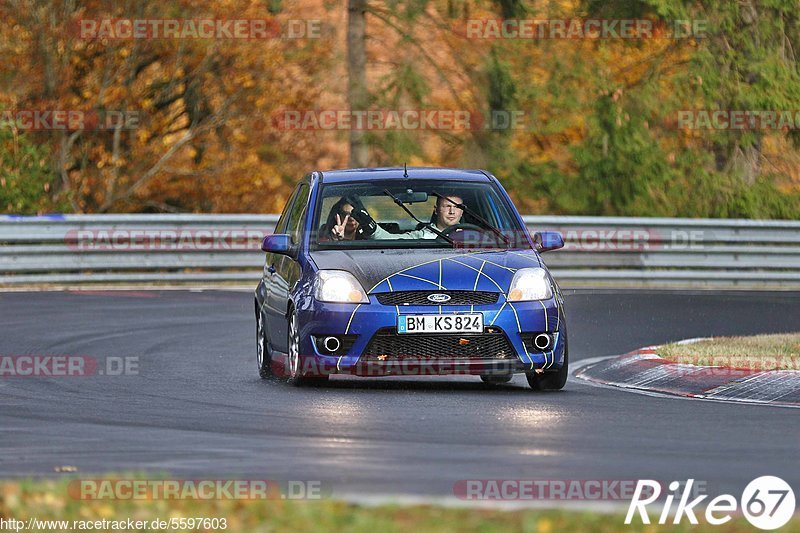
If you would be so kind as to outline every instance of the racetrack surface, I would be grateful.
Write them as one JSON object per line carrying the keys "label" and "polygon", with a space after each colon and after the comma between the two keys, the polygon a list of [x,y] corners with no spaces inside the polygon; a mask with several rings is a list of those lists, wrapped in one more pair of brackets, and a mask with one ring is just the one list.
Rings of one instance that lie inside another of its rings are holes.
{"label": "racetrack surface", "polygon": [[[800,411],[789,409],[648,397],[588,385],[571,378],[563,392],[533,393],[521,375],[508,385],[489,389],[476,377],[377,379],[338,378],[323,389],[298,388],[257,378],[252,294],[230,291],[79,292],[0,293],[0,355],[53,354],[138,357],[139,375],[47,378],[0,378],[0,477],[54,475],[55,466],[76,465],[80,475],[122,471],[153,472],[184,479],[239,477],[284,480],[321,480],[331,487],[334,495],[453,495],[453,484],[461,479],[682,480],[689,478],[705,481],[711,494],[739,493],[750,480],[761,475],[779,475],[796,488],[800,486]],[[800,325],[800,294],[787,292],[566,291],[566,309],[569,323],[571,360],[624,353],[642,346],[690,337],[792,331]]]}

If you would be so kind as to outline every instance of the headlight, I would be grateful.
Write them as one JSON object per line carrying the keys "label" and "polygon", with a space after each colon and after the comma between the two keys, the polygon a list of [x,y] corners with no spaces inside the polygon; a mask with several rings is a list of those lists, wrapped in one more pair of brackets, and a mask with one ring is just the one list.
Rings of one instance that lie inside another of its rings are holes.
{"label": "headlight", "polygon": [[530,301],[550,299],[553,296],[552,287],[546,272],[543,268],[536,267],[532,268],[522,268],[515,273],[509,289],[508,296],[508,301]]}
{"label": "headlight", "polygon": [[346,271],[334,270],[321,270],[317,272],[315,281],[314,296],[318,301],[341,303],[368,303],[369,301],[366,294],[360,284],[351,273]]}

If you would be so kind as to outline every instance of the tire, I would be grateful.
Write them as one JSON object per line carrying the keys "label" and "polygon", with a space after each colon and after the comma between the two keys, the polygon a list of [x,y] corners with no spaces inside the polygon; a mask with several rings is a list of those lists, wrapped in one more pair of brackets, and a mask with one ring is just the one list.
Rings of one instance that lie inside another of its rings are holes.
{"label": "tire", "polygon": [[568,345],[565,338],[564,360],[561,368],[555,372],[546,372],[542,374],[537,374],[534,372],[526,372],[526,377],[529,384],[532,389],[537,391],[556,390],[561,390],[566,385],[568,374]]}
{"label": "tire", "polygon": [[327,383],[329,376],[307,376],[303,375],[300,365],[299,342],[299,326],[297,316],[293,308],[290,308],[289,314],[288,337],[288,363],[289,367],[287,370],[288,380],[289,384],[296,386],[318,386]]}
{"label": "tire", "polygon": [[272,361],[271,352],[266,336],[263,315],[258,308],[258,302],[256,302],[256,347],[257,363],[259,375],[262,379],[272,379],[275,377],[272,371]]}
{"label": "tire", "polygon": [[509,374],[507,375],[481,375],[480,377],[483,383],[490,385],[496,385],[508,383],[513,379],[513,375]]}

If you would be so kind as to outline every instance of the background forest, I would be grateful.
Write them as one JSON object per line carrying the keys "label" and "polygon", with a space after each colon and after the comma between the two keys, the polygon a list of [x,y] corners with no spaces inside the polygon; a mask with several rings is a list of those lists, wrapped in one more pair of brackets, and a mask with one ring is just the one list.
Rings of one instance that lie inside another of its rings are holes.
{"label": "background forest", "polygon": [[[212,2],[189,0],[0,0],[0,117],[21,110],[89,110],[102,116],[113,110],[137,113],[136,128],[37,130],[4,119],[0,125],[0,211],[15,214],[142,212],[276,213],[281,209],[294,182],[309,170],[365,165],[432,165],[487,168],[501,179],[524,214],[775,218],[800,219],[800,123],[768,128],[683,128],[677,119],[684,110],[800,110],[800,3],[796,0],[582,0],[216,0]],[[276,118],[286,110],[343,110],[348,108],[386,110],[471,110],[487,117],[494,111],[515,112],[524,118],[515,128],[402,129],[355,132],[344,130],[285,129]],[[313,21],[314,38],[226,39],[86,39],[74,29],[81,19],[270,19],[284,29],[299,21]],[[647,39],[518,39],[469,37],[464,30],[470,21],[505,19],[588,19],[652,19],[664,30]],[[365,54],[363,90],[352,87],[353,56],[348,54],[348,29],[353,30],[352,12],[363,13]],[[677,21],[702,21],[703,34],[678,38],[669,32]]]}

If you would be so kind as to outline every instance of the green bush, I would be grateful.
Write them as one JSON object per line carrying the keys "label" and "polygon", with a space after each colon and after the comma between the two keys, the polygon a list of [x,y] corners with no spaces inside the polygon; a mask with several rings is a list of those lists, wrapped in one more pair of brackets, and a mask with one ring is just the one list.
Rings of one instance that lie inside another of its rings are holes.
{"label": "green bush", "polygon": [[23,134],[6,125],[0,125],[0,212],[7,214],[18,214],[29,215],[58,210],[59,206],[53,201],[55,176],[49,167],[48,146],[34,144]]}

